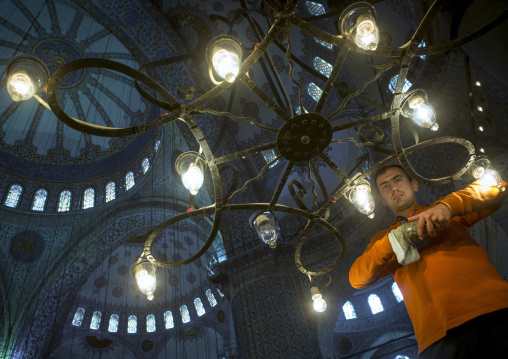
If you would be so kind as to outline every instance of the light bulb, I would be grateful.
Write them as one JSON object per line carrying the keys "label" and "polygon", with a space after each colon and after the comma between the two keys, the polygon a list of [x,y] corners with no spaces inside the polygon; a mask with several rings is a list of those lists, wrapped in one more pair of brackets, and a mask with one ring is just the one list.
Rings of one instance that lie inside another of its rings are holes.
{"label": "light bulb", "polygon": [[482,177],[485,173],[485,168],[481,166],[477,166],[472,172],[473,177],[477,179]]}
{"label": "light bulb", "polygon": [[145,270],[140,270],[136,275],[136,280],[139,288],[142,293],[146,295],[149,300],[152,300],[154,297],[153,293],[156,287],[156,280],[154,276],[149,275],[147,271]]}
{"label": "light bulb", "polygon": [[215,70],[218,75],[222,78],[229,82],[234,82],[239,72],[240,66],[240,59],[237,54],[236,54],[224,49],[219,49],[213,56],[212,62]]}
{"label": "light bulb", "polygon": [[360,213],[366,214],[370,218],[374,218],[374,214],[375,204],[373,197],[371,193],[371,189],[369,184],[365,183],[365,182],[355,187],[350,195],[350,200]]}
{"label": "light bulb", "polygon": [[259,236],[262,241],[270,246],[270,248],[276,248],[277,233],[277,229],[275,223],[275,216],[270,212],[262,212],[264,213],[257,214],[252,222],[251,218],[251,223],[255,229]]}
{"label": "light bulb", "polygon": [[413,110],[411,118],[415,123],[422,127],[427,128],[432,127],[435,123],[436,117],[435,119],[435,114],[433,109],[430,105],[426,104],[424,99],[420,97],[417,97],[409,103],[409,108]]}
{"label": "light bulb", "polygon": [[501,181],[501,177],[497,171],[492,169],[489,169],[485,170],[479,181],[479,183],[483,184],[483,185],[495,187],[500,187]]}
{"label": "light bulb", "polygon": [[480,81],[476,81],[475,85],[478,87],[482,86],[481,85]]}
{"label": "light bulb", "polygon": [[380,39],[380,34],[375,21],[370,19],[366,19],[358,24],[354,38],[356,45],[361,48],[367,50],[374,50],[376,49]]}
{"label": "light bulb", "polygon": [[319,292],[318,294],[314,294],[312,297],[313,301],[313,308],[318,312],[323,312],[326,310],[327,306],[327,304],[325,300],[323,299],[321,294]]}
{"label": "light bulb", "polygon": [[23,101],[28,99],[32,97],[36,93],[37,89],[33,83],[28,75],[24,73],[16,73],[8,79],[7,89],[13,101]]}
{"label": "light bulb", "polygon": [[479,131],[483,132],[484,130],[483,126],[479,126],[478,129]]}
{"label": "light bulb", "polygon": [[187,171],[182,174],[182,181],[185,188],[189,190],[192,195],[197,195],[198,191],[201,187],[204,181],[204,176],[200,168],[193,163],[191,163]]}

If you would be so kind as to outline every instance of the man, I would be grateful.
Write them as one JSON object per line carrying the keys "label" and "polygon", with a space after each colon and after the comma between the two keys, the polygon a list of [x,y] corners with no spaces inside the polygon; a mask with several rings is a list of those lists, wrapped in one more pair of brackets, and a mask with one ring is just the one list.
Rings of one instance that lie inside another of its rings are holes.
{"label": "man", "polygon": [[481,180],[473,183],[464,189],[451,194],[426,207],[419,206],[415,194],[418,190],[418,183],[407,175],[401,166],[393,165],[380,169],[375,179],[375,186],[379,191],[382,204],[390,208],[396,217],[396,221],[387,229],[376,234],[365,252],[354,262],[349,274],[351,285],[356,288],[364,288],[389,275],[393,275],[396,282],[403,295],[405,304],[414,327],[420,358],[444,359],[451,358],[508,358],[508,283],[497,272],[481,248],[468,233],[468,228],[498,209],[506,197],[507,192],[482,184]]}

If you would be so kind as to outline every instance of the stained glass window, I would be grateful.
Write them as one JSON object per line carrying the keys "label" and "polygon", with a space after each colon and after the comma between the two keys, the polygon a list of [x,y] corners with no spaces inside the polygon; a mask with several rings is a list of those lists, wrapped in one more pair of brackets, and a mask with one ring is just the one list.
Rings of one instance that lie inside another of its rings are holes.
{"label": "stained glass window", "polygon": [[318,87],[315,83],[309,83],[309,84],[307,88],[308,94],[317,102],[318,102],[322,94],[322,89]]}
{"label": "stained glass window", "polygon": [[314,38],[316,42],[317,42],[323,46],[331,50],[332,48],[333,50],[333,45],[324,41],[320,40],[316,38]]}
{"label": "stained glass window", "polygon": [[90,329],[97,330],[99,329],[101,320],[102,313],[99,311],[94,311],[92,317],[90,325]]}
{"label": "stained glass window", "polygon": [[82,324],[83,316],[84,318],[85,309],[82,307],[78,307],[74,316],[72,323],[72,325],[76,326],[80,326]]}
{"label": "stained glass window", "polygon": [[398,355],[394,358],[397,359],[410,359],[409,357],[402,355]]}
{"label": "stained glass window", "polygon": [[223,297],[224,297],[224,295],[217,287],[217,290],[220,296]]}
{"label": "stained glass window", "polygon": [[112,314],[110,317],[108,329],[109,332],[116,332],[118,331],[119,315],[117,314]]}
{"label": "stained glass window", "polygon": [[368,302],[370,307],[373,314],[376,314],[383,311],[384,310],[379,297],[377,295],[373,294],[371,294],[368,298]]}
{"label": "stained glass window", "polygon": [[134,315],[132,315],[128,317],[128,325],[127,332],[130,333],[136,333],[137,331],[137,317]]}
{"label": "stained glass window", "polygon": [[216,301],[215,297],[210,289],[207,289],[205,292],[209,302],[212,307],[216,306],[217,305],[217,301]]}
{"label": "stained glass window", "polygon": [[307,1],[306,4],[308,9],[311,14],[316,16],[320,15],[324,15],[326,12],[324,7],[322,4],[310,1]]}
{"label": "stained glass window", "polygon": [[[393,76],[389,83],[389,90],[393,93],[395,93],[396,86],[398,78],[398,75],[394,75],[396,76]],[[411,88],[412,84],[409,80],[405,79],[405,81],[403,87],[403,93],[408,91]]]}
{"label": "stained glass window", "polygon": [[106,186],[106,202],[108,202],[114,200],[116,197],[116,184],[114,181],[110,181]]}
{"label": "stained glass window", "polygon": [[403,300],[403,296],[396,282],[395,281],[392,285],[392,291],[394,295],[398,302],[401,302]]}
{"label": "stained glass window", "polygon": [[86,209],[94,207],[94,189],[92,188],[88,188],[84,191],[83,202],[83,209]]}
{"label": "stained glass window", "polygon": [[174,323],[173,316],[171,311],[166,311],[164,314],[165,328],[168,329],[172,328],[174,327]]}
{"label": "stained glass window", "polygon": [[147,314],[146,320],[147,332],[153,332],[156,330],[156,326],[155,317],[153,314],[149,314],[148,316]]}
{"label": "stained glass window", "polygon": [[319,57],[314,57],[314,62],[313,60],[314,68],[327,77],[329,77],[332,71],[333,67],[332,65],[321,58]]}
{"label": "stained glass window", "polygon": [[58,206],[58,212],[65,212],[70,210],[71,198],[71,193],[69,190],[65,190],[60,193],[60,194]]}
{"label": "stained glass window", "polygon": [[160,146],[161,141],[159,140],[157,140],[154,147],[155,151],[159,151],[158,150]]}
{"label": "stained glass window", "polygon": [[180,308],[180,313],[182,318],[182,322],[185,323],[191,322],[190,321],[190,317],[188,309],[186,305],[182,305]]}
{"label": "stained glass window", "polygon": [[[296,106],[295,113],[298,115],[302,114],[302,111],[300,106],[298,106],[297,108]],[[308,110],[304,108],[303,107],[304,113],[308,113]]]}
{"label": "stained glass window", "polygon": [[345,315],[346,319],[352,319],[357,318],[354,308],[351,302],[349,301],[348,301],[344,304],[343,309],[343,311]]}
{"label": "stained glass window", "polygon": [[[426,44],[424,40],[422,40],[420,44],[419,43],[418,48],[426,47]],[[420,55],[419,57],[424,60],[425,60],[426,56],[427,55]]]}
{"label": "stained glass window", "polygon": [[128,172],[125,177],[125,180],[126,190],[128,190],[133,187],[135,183],[134,179],[134,175],[133,172]]}
{"label": "stained glass window", "polygon": [[200,298],[195,298],[194,300],[194,304],[198,315],[201,316],[205,314],[205,310],[203,306],[202,302]]}
{"label": "stained glass window", "polygon": [[[277,158],[277,155],[274,149],[270,149],[268,150],[262,151],[262,154],[267,164],[268,163],[269,163]],[[279,163],[280,163],[280,159],[271,164],[268,168],[272,168]]]}
{"label": "stained glass window", "polygon": [[20,197],[22,192],[22,187],[19,185],[15,184],[11,186],[9,190],[8,195],[4,203],[6,206],[14,208],[17,206]]}
{"label": "stained glass window", "polygon": [[33,203],[32,210],[37,211],[43,211],[47,197],[48,192],[47,191],[43,189],[39,189],[35,194]]}
{"label": "stained glass window", "polygon": [[144,158],[146,159],[143,159],[142,163],[143,173],[145,174],[148,170],[150,166],[150,163],[148,158]]}

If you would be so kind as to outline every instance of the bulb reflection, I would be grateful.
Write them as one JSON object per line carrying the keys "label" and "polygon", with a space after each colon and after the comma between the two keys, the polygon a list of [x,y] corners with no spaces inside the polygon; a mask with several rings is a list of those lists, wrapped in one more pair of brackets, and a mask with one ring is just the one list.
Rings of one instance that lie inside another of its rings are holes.
{"label": "bulb reflection", "polygon": [[240,66],[240,59],[237,54],[231,52],[224,49],[220,49],[213,56],[212,62],[215,70],[218,75],[222,78],[229,82],[234,82],[239,72]]}
{"label": "bulb reflection", "polygon": [[27,74],[21,73],[16,73],[10,78],[8,82],[7,89],[13,101],[23,101],[28,99],[32,97],[36,92],[36,86],[32,82],[30,78]]}
{"label": "bulb reflection", "polygon": [[182,182],[187,190],[189,190],[192,195],[197,195],[198,191],[201,187],[204,181],[204,176],[200,168],[193,163],[191,163],[188,169],[182,176]]}
{"label": "bulb reflection", "polygon": [[355,42],[357,45],[359,47],[366,50],[375,50],[379,42],[380,36],[379,31],[374,21],[369,19],[370,20],[365,20],[360,23],[356,29]]}

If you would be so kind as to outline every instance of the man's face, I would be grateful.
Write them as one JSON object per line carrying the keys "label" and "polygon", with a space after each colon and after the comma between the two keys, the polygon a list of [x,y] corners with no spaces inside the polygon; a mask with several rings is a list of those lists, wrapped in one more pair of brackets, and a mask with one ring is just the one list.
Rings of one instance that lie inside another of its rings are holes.
{"label": "man's face", "polygon": [[405,173],[399,168],[393,167],[388,169],[376,178],[376,184],[381,196],[381,201],[384,205],[389,207],[395,215],[407,215],[407,211],[414,205],[416,204],[416,197],[415,193],[418,189],[418,184],[416,180],[410,181]]}

